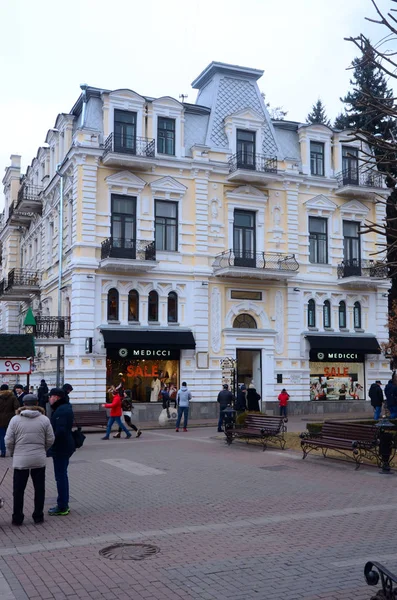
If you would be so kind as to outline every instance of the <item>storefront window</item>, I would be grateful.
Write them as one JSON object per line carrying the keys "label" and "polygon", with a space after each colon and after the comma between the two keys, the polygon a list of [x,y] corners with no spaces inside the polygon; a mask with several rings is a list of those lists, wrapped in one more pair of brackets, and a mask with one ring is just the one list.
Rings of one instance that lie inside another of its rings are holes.
{"label": "storefront window", "polygon": [[113,288],[108,292],[107,313],[107,317],[108,321],[118,320],[119,316],[119,295],[117,289]]}
{"label": "storefront window", "polygon": [[172,402],[176,396],[176,392],[179,386],[179,350],[159,350],[155,349],[145,350],[125,348],[118,349],[107,349],[107,386],[116,385],[122,382],[124,387],[131,396],[132,402],[161,402],[161,389],[168,386]]}
{"label": "storefront window", "polygon": [[315,301],[311,298],[308,303],[308,327],[315,327],[316,325],[315,306]]}
{"label": "storefront window", "polygon": [[148,321],[151,322],[158,322],[158,295],[156,291],[152,290],[149,294],[148,303]]}
{"label": "storefront window", "polygon": [[323,311],[323,320],[324,328],[330,328],[331,326],[331,307],[330,302],[331,301],[327,300],[324,302]]}
{"label": "storefront window", "polygon": [[174,292],[170,292],[168,296],[168,322],[171,323],[177,323],[178,321],[178,298],[176,293]]}
{"label": "storefront window", "polygon": [[365,399],[364,386],[364,355],[352,352],[320,351],[312,351],[310,353],[310,399],[314,401],[325,401]]}
{"label": "storefront window", "polygon": [[339,304],[339,328],[342,329],[346,328],[346,303],[342,300]]}
{"label": "storefront window", "polygon": [[357,329],[361,329],[361,306],[359,302],[355,302],[353,311],[354,317],[354,328]]}
{"label": "storefront window", "polygon": [[130,290],[128,298],[128,322],[135,322],[139,321],[139,293],[135,290]]}

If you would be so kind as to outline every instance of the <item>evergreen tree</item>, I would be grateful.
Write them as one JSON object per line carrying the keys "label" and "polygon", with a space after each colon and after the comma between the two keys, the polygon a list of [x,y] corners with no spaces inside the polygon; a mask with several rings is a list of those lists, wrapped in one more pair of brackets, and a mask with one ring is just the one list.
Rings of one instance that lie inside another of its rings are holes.
{"label": "evergreen tree", "polygon": [[393,122],[388,115],[393,105],[393,91],[388,88],[386,79],[384,74],[377,65],[374,49],[368,40],[362,45],[362,56],[354,59],[352,63],[353,71],[353,77],[350,81],[352,88],[341,101],[346,105],[343,124],[345,128],[364,131],[374,135],[388,135]]}
{"label": "evergreen tree", "polygon": [[312,107],[312,111],[307,115],[306,122],[309,124],[322,124],[330,126],[330,122],[326,114],[325,107],[319,98],[316,103]]}
{"label": "evergreen tree", "polygon": [[348,128],[349,126],[349,122],[348,115],[345,114],[347,113],[340,113],[335,119],[333,128],[343,130]]}

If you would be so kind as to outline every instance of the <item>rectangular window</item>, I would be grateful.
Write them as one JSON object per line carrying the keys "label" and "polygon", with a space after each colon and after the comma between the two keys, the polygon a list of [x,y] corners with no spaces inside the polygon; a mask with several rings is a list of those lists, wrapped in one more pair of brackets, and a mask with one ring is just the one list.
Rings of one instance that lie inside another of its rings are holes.
{"label": "rectangular window", "polygon": [[236,146],[237,148],[237,167],[240,168],[251,169],[255,170],[256,138],[256,133],[251,131],[244,130],[238,129],[237,132]]}
{"label": "rectangular window", "polygon": [[114,112],[114,148],[115,152],[122,152],[134,154],[136,153],[136,124],[137,114],[134,112],[125,111],[116,109]]}
{"label": "rectangular window", "polygon": [[327,251],[327,219],[316,217],[309,217],[309,259],[310,263],[327,264],[328,260]]}
{"label": "rectangular window", "polygon": [[119,257],[130,258],[135,258],[136,246],[136,197],[112,195],[112,202],[111,225],[112,250],[114,257],[118,253]]}
{"label": "rectangular window", "polygon": [[324,144],[319,142],[310,142],[310,156],[311,174],[317,176],[324,176]]}
{"label": "rectangular window", "polygon": [[178,206],[176,202],[155,200],[155,240],[156,250],[163,251],[177,251],[177,232],[178,210]]}
{"label": "rectangular window", "polygon": [[353,147],[347,146],[342,146],[342,160],[343,182],[344,185],[359,185],[358,160],[358,149]]}
{"label": "rectangular window", "polygon": [[248,300],[252,300],[261,301],[262,299],[262,292],[260,291],[247,291],[231,290],[231,299]]}
{"label": "rectangular window", "polygon": [[170,118],[158,117],[157,144],[157,152],[163,154],[171,155],[175,155],[175,120]]}
{"label": "rectangular window", "polygon": [[343,238],[344,256],[343,262],[344,272],[344,277],[353,276],[361,276],[361,260],[360,237],[359,232],[361,223],[352,221],[343,221],[343,232],[344,240]]}
{"label": "rectangular window", "polygon": [[235,210],[234,213],[233,238],[234,262],[235,266],[255,267],[256,263],[256,246],[255,223],[255,213],[250,211]]}

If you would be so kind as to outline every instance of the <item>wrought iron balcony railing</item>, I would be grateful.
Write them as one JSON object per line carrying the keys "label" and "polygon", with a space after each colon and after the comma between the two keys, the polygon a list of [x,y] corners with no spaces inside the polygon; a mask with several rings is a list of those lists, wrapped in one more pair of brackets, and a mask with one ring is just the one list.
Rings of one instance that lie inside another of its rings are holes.
{"label": "wrought iron balcony railing", "polygon": [[35,335],[36,338],[47,339],[61,339],[70,338],[70,325],[71,321],[70,316],[66,317],[39,316],[35,318],[36,322]]}
{"label": "wrought iron balcony railing", "polygon": [[339,188],[350,185],[354,186],[376,188],[380,188],[384,187],[384,176],[376,170],[366,170],[355,168],[351,168],[337,173],[336,177]]}
{"label": "wrought iron balcony railing", "polygon": [[155,157],[155,140],[150,138],[132,136],[116,133],[111,133],[106,140],[104,144],[104,155],[110,152],[128,154],[141,157],[151,158]]}
{"label": "wrought iron balcony railing", "polygon": [[39,196],[42,191],[40,187],[31,185],[24,183],[20,188],[18,192],[17,201],[17,206],[22,200],[33,201],[39,201]]}
{"label": "wrought iron balcony railing", "polygon": [[15,287],[35,287],[39,285],[40,279],[39,273],[36,271],[31,271],[19,268],[14,268],[9,271],[6,279],[4,279],[5,284],[4,289],[5,292]]}
{"label": "wrought iron balcony railing", "polygon": [[156,261],[156,256],[155,241],[142,241],[129,239],[109,237],[102,242],[101,253],[101,259],[112,258],[117,258],[147,261]]}
{"label": "wrought iron balcony railing", "polygon": [[254,252],[236,252],[231,249],[216,256],[213,265],[214,270],[217,270],[229,267],[236,267],[251,268],[275,271],[280,271],[293,272],[299,270],[299,263],[297,262],[294,254],[286,255],[276,253]]}
{"label": "wrought iron balcony railing", "polygon": [[388,270],[386,262],[382,261],[353,259],[349,260],[345,260],[337,266],[337,273],[338,279],[349,277],[366,277],[380,279],[387,278],[388,274]]}
{"label": "wrought iron balcony railing", "polygon": [[248,170],[266,173],[272,173],[277,174],[277,157],[270,157],[263,155],[244,152],[238,152],[229,158],[229,173],[232,173],[239,169]]}

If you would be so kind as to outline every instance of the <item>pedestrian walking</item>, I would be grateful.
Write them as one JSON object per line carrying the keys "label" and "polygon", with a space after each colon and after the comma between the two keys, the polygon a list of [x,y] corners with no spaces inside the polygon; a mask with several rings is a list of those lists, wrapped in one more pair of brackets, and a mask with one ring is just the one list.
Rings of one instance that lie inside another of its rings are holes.
{"label": "pedestrian walking", "polygon": [[234,400],[234,396],[230,390],[228,384],[224,383],[222,389],[218,394],[217,401],[219,404],[219,414],[218,425],[217,429],[219,433],[223,431],[224,411],[227,407],[232,405]]}
{"label": "pedestrian walking", "polygon": [[188,389],[186,382],[183,382],[181,388],[177,391],[176,401],[178,409],[178,415],[176,423],[176,432],[180,431],[179,430],[182,414],[184,418],[183,431],[187,433],[187,428],[189,412],[189,403],[192,397],[191,393]]}
{"label": "pedestrian walking", "polygon": [[[126,435],[127,439],[132,437],[131,433],[128,431],[125,425],[121,420],[122,412],[122,396],[120,393],[121,388],[117,389],[111,388],[112,402],[107,404],[103,404],[102,407],[110,409],[110,415],[108,421],[106,433],[102,440],[108,440],[110,435],[111,429],[115,421],[119,427]],[[121,393],[124,395],[124,392]]]}
{"label": "pedestrian walking", "polygon": [[52,516],[64,516],[68,515],[70,511],[69,504],[69,484],[68,473],[69,459],[75,451],[75,445],[72,433],[74,418],[72,407],[65,397],[63,389],[59,388],[52,388],[49,393],[49,402],[52,410],[51,419],[51,423],[54,431],[55,439],[54,443],[48,454],[53,458],[54,472],[58,494],[57,501],[57,505],[49,509],[48,514]]}
{"label": "pedestrian walking", "polygon": [[[132,421],[133,406],[131,398],[127,395],[126,391],[119,387],[119,393],[122,398],[122,419],[126,422],[128,426],[136,432],[136,437],[138,438],[142,435],[142,431],[138,428],[136,426]],[[112,438],[120,438],[121,436],[122,429],[123,428],[119,427],[118,432]]]}
{"label": "pedestrian walking", "polygon": [[9,453],[13,458],[13,506],[12,523],[18,526],[22,525],[24,518],[24,493],[30,475],[34,488],[34,510],[32,516],[36,524],[44,522],[45,480],[46,458],[47,452],[54,443],[55,438],[50,421],[45,415],[44,409],[38,406],[38,397],[33,394],[26,394],[23,399],[24,406],[17,409],[17,414],[13,416],[8,426],[5,441]]}
{"label": "pedestrian walking", "polygon": [[71,384],[67,383],[65,383],[62,388],[64,392],[64,397],[67,403],[71,402],[70,401],[70,399],[69,395],[73,390],[73,388]]}
{"label": "pedestrian walking", "polygon": [[241,384],[241,385],[237,393],[237,398],[234,407],[237,412],[237,413],[242,414],[241,413],[246,411],[246,402],[247,390],[245,384]]}
{"label": "pedestrian walking", "polygon": [[49,389],[47,384],[45,380],[43,379],[42,379],[39,387],[37,393],[38,398],[39,406],[46,410],[46,406],[48,402],[48,395]]}
{"label": "pedestrian walking", "polygon": [[15,395],[18,400],[20,408],[22,405],[23,407],[23,398],[25,394],[24,390],[24,386],[23,386],[20,384],[16,384],[13,389],[13,391]]}
{"label": "pedestrian walking", "polygon": [[397,418],[397,392],[396,375],[397,374],[393,373],[392,379],[390,379],[388,383],[385,387],[384,391],[386,399],[386,405],[390,413],[390,418]]}
{"label": "pedestrian walking", "polygon": [[7,384],[2,384],[0,387],[0,455],[3,459],[6,455],[5,437],[7,428],[16,411],[19,407],[19,403],[14,393],[10,390]]}
{"label": "pedestrian walking", "polygon": [[288,417],[287,416],[287,410],[288,402],[290,397],[285,388],[284,387],[278,397],[280,412],[280,416]]}
{"label": "pedestrian walking", "polygon": [[161,389],[162,406],[163,410],[165,409],[167,413],[167,417],[169,420],[170,416],[170,410],[169,412],[170,404],[170,400],[169,389],[167,385],[166,384],[162,390]]}
{"label": "pedestrian walking", "polygon": [[376,380],[375,383],[371,384],[369,391],[369,395],[371,402],[371,404],[374,409],[374,419],[379,420],[384,399],[383,391],[381,387],[381,382],[378,380]]}
{"label": "pedestrian walking", "polygon": [[247,394],[247,399],[248,411],[256,412],[260,412],[259,405],[259,401],[261,397],[257,392],[255,386],[251,383],[249,386]]}

